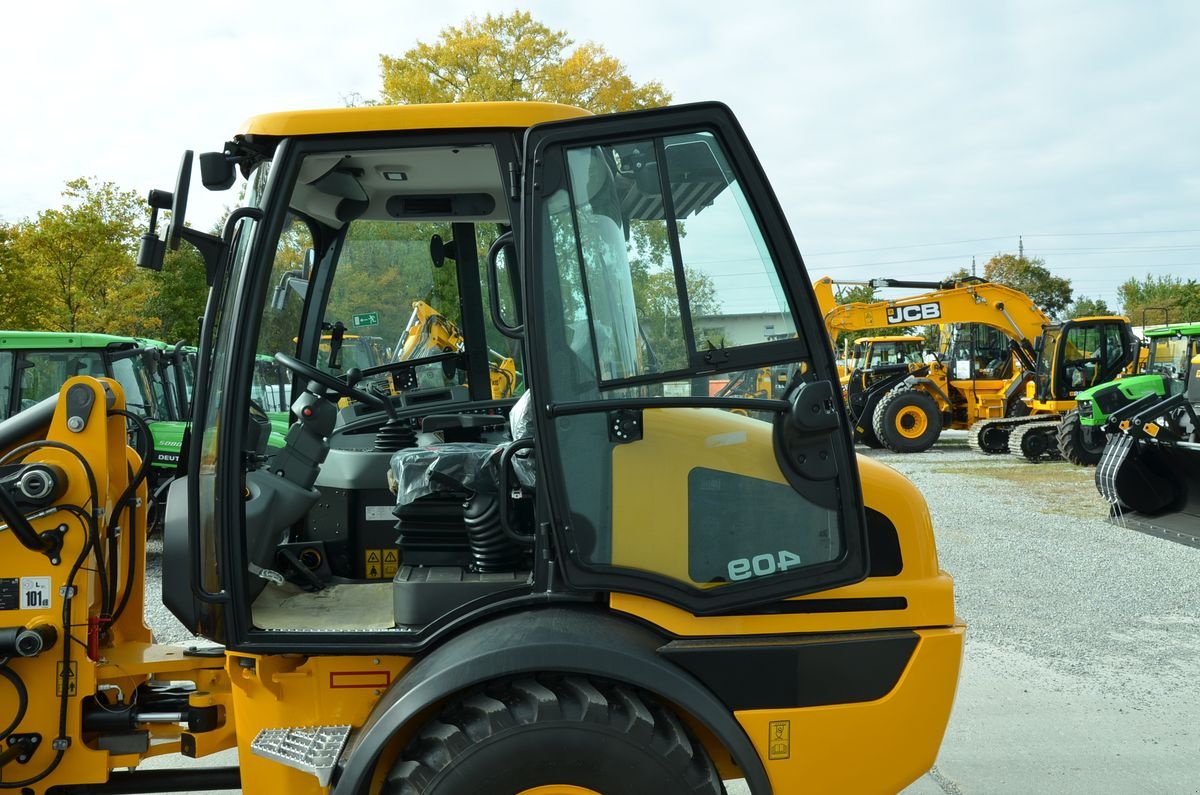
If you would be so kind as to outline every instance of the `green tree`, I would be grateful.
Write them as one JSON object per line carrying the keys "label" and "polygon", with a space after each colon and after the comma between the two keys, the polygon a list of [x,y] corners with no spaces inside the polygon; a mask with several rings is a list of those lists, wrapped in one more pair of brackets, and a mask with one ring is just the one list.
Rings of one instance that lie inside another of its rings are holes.
{"label": "green tree", "polygon": [[[399,57],[380,55],[382,85],[379,102],[386,104],[406,104],[487,101],[543,101],[572,105],[597,113],[610,113],[668,105],[672,97],[657,80],[638,84],[629,75],[624,65],[594,42],[579,45],[563,30],[554,30],[535,20],[529,12],[518,12],[467,19],[462,25],[444,28],[434,43],[419,43]],[[651,348],[660,354],[660,370],[681,366],[682,352],[677,291],[663,223],[632,221],[629,230],[635,255],[631,267],[643,329]],[[685,273],[695,315],[718,310],[714,287],[703,273]],[[493,237],[480,233],[480,258]],[[454,320],[458,307],[434,304]],[[511,348],[508,340],[490,338],[494,347]],[[378,277],[364,287],[377,291]]]}
{"label": "green tree", "polygon": [[44,294],[19,251],[18,240],[20,232],[18,227],[0,223],[0,326],[7,329],[35,328],[45,307]]}
{"label": "green tree", "polygon": [[1094,299],[1084,296],[1082,296],[1070,305],[1068,316],[1070,318],[1091,317],[1113,315],[1112,311],[1103,299]]}
{"label": "green tree", "polygon": [[381,103],[388,104],[522,100],[556,102],[579,106],[598,114],[667,105],[671,97],[657,80],[637,85],[620,62],[598,45],[589,42],[577,47],[565,31],[554,31],[534,19],[530,13],[518,11],[508,15],[486,15],[483,21],[470,17],[459,27],[443,28],[435,44],[419,43],[400,57],[380,55],[382,84]]}
{"label": "green tree", "polygon": [[1117,289],[1125,313],[1135,325],[1160,323],[1168,318],[1173,322],[1183,322],[1200,321],[1200,281],[1170,275],[1156,276],[1148,274],[1144,280],[1130,278]]}
{"label": "green tree", "polygon": [[204,313],[208,290],[204,260],[194,247],[185,244],[175,251],[167,250],[161,272],[150,277],[155,286],[144,308],[146,316],[160,319],[161,326],[156,335],[164,341],[171,343],[181,341],[189,345],[197,345],[199,333],[198,318]]}
{"label": "green tree", "polygon": [[1031,258],[1009,254],[997,254],[985,264],[984,275],[986,279],[1018,290],[1026,294],[1051,318],[1061,318],[1071,304],[1073,291],[1069,279],[1055,276],[1046,267],[1042,258]]}
{"label": "green tree", "polygon": [[95,331],[117,333],[151,333],[161,326],[158,320],[140,311],[154,289],[148,277],[137,272],[134,262],[137,241],[144,218],[144,205],[135,193],[122,190],[110,182],[95,183],[84,177],[69,182],[62,194],[67,202],[60,208],[47,210],[20,224],[12,246],[17,258],[23,262],[29,276],[39,287],[40,306],[30,325],[60,331]]}

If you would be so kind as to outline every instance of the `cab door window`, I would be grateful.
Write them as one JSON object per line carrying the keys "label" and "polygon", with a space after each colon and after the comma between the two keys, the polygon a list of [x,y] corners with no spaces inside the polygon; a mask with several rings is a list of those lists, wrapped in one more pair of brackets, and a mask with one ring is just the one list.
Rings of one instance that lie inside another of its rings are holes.
{"label": "cab door window", "polygon": [[[664,598],[685,594],[678,602],[709,601],[717,591],[735,594],[772,582],[801,593],[803,576],[820,569],[827,574],[848,558],[848,531],[838,504],[855,486],[854,476],[797,484],[783,474],[774,452],[771,423],[718,410],[671,407],[670,398],[721,398],[711,381],[730,382],[739,372],[763,372],[769,385],[777,368],[801,362],[811,381],[810,342],[799,335],[776,257],[716,135],[700,132],[623,141],[609,145],[567,147],[546,157],[564,168],[558,189],[546,198],[536,247],[542,258],[540,299],[526,306],[541,315],[541,343],[549,363],[544,380],[548,394],[534,402],[549,413],[547,460],[562,491],[569,547],[577,583],[591,575],[662,584]],[[645,411],[605,410],[604,402],[646,400]],[[770,389],[754,389],[762,398],[772,397]]]}

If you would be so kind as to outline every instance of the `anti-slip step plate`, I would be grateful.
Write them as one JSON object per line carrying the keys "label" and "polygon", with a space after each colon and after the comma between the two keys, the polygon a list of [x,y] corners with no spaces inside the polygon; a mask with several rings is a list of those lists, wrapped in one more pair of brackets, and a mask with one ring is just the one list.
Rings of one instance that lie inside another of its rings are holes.
{"label": "anti-slip step plate", "polygon": [[298,728],[262,729],[250,745],[252,753],[314,775],[322,786],[328,786],[338,759],[348,739],[351,729],[349,725],[337,725]]}

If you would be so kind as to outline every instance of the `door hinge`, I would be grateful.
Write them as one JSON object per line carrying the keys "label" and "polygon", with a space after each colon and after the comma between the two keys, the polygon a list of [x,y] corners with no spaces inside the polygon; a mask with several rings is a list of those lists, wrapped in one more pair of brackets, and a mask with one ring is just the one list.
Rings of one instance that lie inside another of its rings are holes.
{"label": "door hinge", "polygon": [[509,197],[514,201],[519,200],[520,196],[521,180],[522,174],[520,166],[514,162],[509,162],[508,167],[508,171],[509,185],[508,183]]}

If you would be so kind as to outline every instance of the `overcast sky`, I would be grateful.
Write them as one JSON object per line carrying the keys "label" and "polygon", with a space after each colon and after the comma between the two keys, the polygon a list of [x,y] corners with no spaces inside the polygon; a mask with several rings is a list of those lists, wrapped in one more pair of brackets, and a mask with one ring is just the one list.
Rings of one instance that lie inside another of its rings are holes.
{"label": "overcast sky", "polygon": [[[1027,255],[1043,257],[1052,270],[1072,279],[1077,293],[1116,301],[1115,287],[1133,274],[1200,275],[1200,2],[955,2],[606,3],[356,2],[88,2],[44,0],[5,6],[6,36],[0,54],[5,109],[0,135],[7,170],[0,184],[0,219],[11,223],[62,203],[58,193],[69,179],[90,175],[138,192],[172,186],[182,150],[217,150],[247,116],[268,111],[341,106],[349,95],[377,96],[380,54],[399,55],[469,16],[523,9],[578,41],[594,41],[625,63],[634,81],[660,80],[677,101],[722,100],[739,116],[779,195],[811,274],[857,279],[881,276],[934,279],[1002,251],[1015,253],[1022,234]],[[234,194],[207,194],[195,181],[189,221],[204,229]]]}

